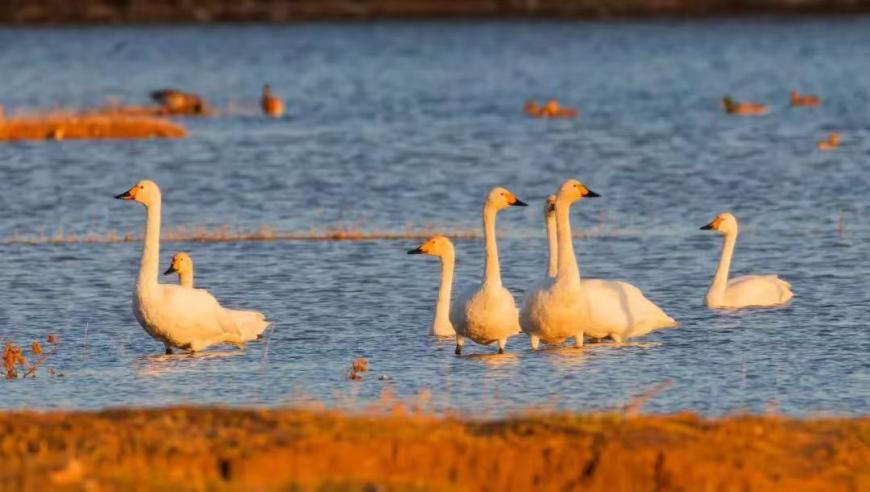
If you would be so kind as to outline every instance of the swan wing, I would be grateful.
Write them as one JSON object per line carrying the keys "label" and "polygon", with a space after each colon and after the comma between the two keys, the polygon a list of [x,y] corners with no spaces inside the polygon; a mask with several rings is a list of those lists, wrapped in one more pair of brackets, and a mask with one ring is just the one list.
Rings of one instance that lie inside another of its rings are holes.
{"label": "swan wing", "polygon": [[790,284],[775,275],[747,275],[730,280],[726,289],[726,298],[730,306],[738,307],[765,306],[775,306],[785,303],[793,297]]}
{"label": "swan wing", "polygon": [[170,284],[160,284],[160,304],[157,315],[159,328],[179,347],[189,346],[192,350],[200,350],[212,344],[224,342],[238,344],[243,342],[240,331],[228,313],[211,293],[203,289],[188,288]]}
{"label": "swan wing", "polygon": [[660,328],[668,328],[677,326],[677,322],[646,297],[639,288],[627,282],[615,280],[593,279],[584,279],[581,284],[585,304],[586,322],[586,332],[595,337],[602,338],[609,335],[616,339],[624,339],[643,335]]}

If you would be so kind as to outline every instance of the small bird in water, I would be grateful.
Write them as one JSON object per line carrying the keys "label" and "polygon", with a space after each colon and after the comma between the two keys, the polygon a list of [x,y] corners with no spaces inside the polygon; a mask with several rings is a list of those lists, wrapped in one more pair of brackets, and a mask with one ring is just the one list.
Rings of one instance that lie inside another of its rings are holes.
{"label": "small bird in water", "polygon": [[161,89],[150,93],[152,99],[161,104],[163,111],[172,115],[190,115],[188,114],[200,115],[205,114],[210,111],[207,104],[198,94],[192,93],[187,93],[174,89]]}
{"label": "small bird in water", "polygon": [[726,112],[730,114],[741,115],[763,115],[768,113],[768,106],[762,103],[748,102],[736,102],[729,96],[725,96],[722,100],[722,105]]}
{"label": "small bird in water", "polygon": [[834,150],[839,147],[841,141],[841,137],[839,132],[831,132],[827,140],[818,141],[817,146],[820,151]]}
{"label": "small bird in water", "polygon": [[272,94],[270,86],[267,83],[263,88],[262,92],[261,105],[264,114],[274,118],[278,118],[282,116],[284,112],[284,103],[280,98]]}
{"label": "small bird in water", "polygon": [[792,90],[790,98],[791,106],[796,107],[815,107],[821,105],[821,100],[818,96],[810,94],[801,94],[796,90]]}

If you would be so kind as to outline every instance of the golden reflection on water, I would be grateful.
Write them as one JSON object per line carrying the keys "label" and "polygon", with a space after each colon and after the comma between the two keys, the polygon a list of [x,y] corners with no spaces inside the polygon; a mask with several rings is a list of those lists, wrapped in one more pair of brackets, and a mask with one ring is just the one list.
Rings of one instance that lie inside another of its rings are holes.
{"label": "golden reflection on water", "polygon": [[189,353],[164,354],[143,356],[136,359],[137,371],[140,375],[149,376],[158,376],[176,373],[181,373],[190,370],[194,370],[200,361],[237,357],[245,353],[241,350],[226,351],[212,351]]}
{"label": "golden reflection on water", "polygon": [[520,360],[518,353],[507,352],[503,354],[492,353],[472,354],[463,357],[463,359],[471,361],[478,362],[490,367],[502,367],[516,365]]}

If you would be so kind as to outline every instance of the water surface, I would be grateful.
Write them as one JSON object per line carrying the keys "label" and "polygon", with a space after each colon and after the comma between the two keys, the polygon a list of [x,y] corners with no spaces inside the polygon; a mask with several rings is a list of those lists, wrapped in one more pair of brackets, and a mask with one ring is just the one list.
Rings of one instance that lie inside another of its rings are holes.
{"label": "water surface", "polygon": [[[524,337],[511,338],[506,356],[493,356],[494,348],[469,345],[464,356],[454,357],[452,343],[427,336],[438,278],[437,260],[403,253],[417,241],[166,243],[160,255],[164,266],[177,249],[193,254],[198,281],[226,304],[261,310],[275,321],[265,343],[252,344],[243,352],[221,347],[196,356],[166,356],[131,317],[130,301],[140,244],[0,244],[0,338],[26,343],[54,332],[63,341],[50,364],[65,375],[6,383],[0,401],[2,408],[94,408],[185,403],[276,406],[315,401],[339,407],[371,405],[386,390],[406,400],[429,391],[430,407],[493,415],[531,406],[583,410],[611,409],[665,379],[674,384],[649,402],[647,411],[693,410],[709,415],[769,408],[793,415],[866,414],[870,409],[870,333],[868,327],[870,144],[870,18],[667,22],[305,24],[282,27],[205,27],[0,30],[0,103],[8,108],[94,105],[113,100],[143,103],[149,90],[173,85],[198,91],[224,112],[218,119],[185,120],[192,137],[180,141],[44,142],[0,145],[0,235],[139,230],[145,219],[140,206],[110,199],[145,176],[163,187],[165,223],[304,231],[344,224],[372,231],[431,226],[478,227],[481,200],[492,185],[505,185],[534,206],[499,214],[500,246],[504,283],[518,296],[542,275],[546,258],[540,203],[566,176],[579,178],[603,196],[574,206],[573,224],[602,233],[575,244],[583,275],[631,281],[681,323],[680,329],[651,334],[623,347],[603,345],[531,352]],[[785,309],[718,313],[703,307],[703,296],[713,274],[721,239],[697,229],[725,209],[742,219],[733,273],[780,273],[794,285],[796,300]],[[520,108],[527,97],[554,97],[582,108],[577,120],[547,121],[524,118]],[[724,95],[770,103],[771,114],[761,119],[723,116],[717,100]],[[457,241],[459,281],[477,280],[482,272],[482,242]],[[275,122],[257,116],[259,86],[267,80],[287,103],[289,116]],[[786,99],[791,88],[823,96],[819,109],[791,109]],[[353,357],[368,357],[372,371],[361,383],[344,379]],[[832,130],[843,132],[844,144],[837,152],[819,153],[814,144]]]}

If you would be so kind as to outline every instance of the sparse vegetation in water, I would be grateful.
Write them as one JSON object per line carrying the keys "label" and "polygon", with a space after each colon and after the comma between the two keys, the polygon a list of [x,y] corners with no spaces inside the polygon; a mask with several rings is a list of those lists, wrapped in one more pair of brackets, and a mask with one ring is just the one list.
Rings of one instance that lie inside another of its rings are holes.
{"label": "sparse vegetation in water", "polygon": [[352,362],[352,366],[347,375],[347,379],[357,381],[364,379],[362,374],[368,371],[368,360],[365,358],[357,358]]}
{"label": "sparse vegetation in water", "polygon": [[[27,357],[23,348],[10,340],[5,341],[3,352],[3,372],[6,379],[14,379],[32,377],[36,377],[38,369],[46,363],[56,352],[58,344],[57,338],[53,335],[49,335],[45,342],[48,346],[47,351],[39,341],[33,341],[30,346],[30,358]],[[51,376],[62,376],[62,373],[57,372],[54,368],[49,368],[48,371]]]}

